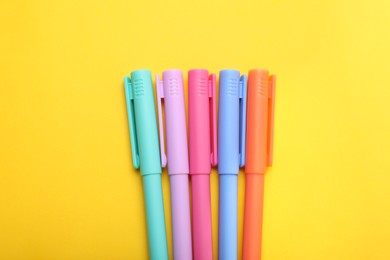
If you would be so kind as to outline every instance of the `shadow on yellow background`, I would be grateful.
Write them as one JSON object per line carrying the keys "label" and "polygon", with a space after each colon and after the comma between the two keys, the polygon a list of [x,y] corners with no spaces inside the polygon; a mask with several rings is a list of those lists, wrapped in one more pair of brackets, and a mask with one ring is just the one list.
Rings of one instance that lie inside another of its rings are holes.
{"label": "shadow on yellow background", "polygon": [[[345,0],[313,1],[270,0],[266,1],[141,1],[19,1],[0,2],[1,55],[0,71],[0,259],[147,259],[146,228],[141,177],[132,167],[122,78],[134,69],[149,68],[156,74],[171,68],[188,69],[202,67],[216,73],[223,68],[237,68],[243,73],[254,67],[268,68],[278,76],[276,112],[274,166],[266,174],[263,259],[390,259],[390,163],[390,79],[389,75],[390,45],[390,2],[386,0],[360,1]],[[214,253],[217,257],[218,177],[215,170],[212,175]],[[168,177],[164,171],[163,182],[169,246],[172,255],[169,189]],[[242,238],[244,188],[244,175],[239,173],[239,234]]]}

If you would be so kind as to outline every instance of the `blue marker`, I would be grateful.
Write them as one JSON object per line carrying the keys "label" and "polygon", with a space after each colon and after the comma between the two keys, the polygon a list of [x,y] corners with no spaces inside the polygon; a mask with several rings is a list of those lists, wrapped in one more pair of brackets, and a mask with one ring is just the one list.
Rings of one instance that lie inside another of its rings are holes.
{"label": "blue marker", "polygon": [[247,84],[247,78],[245,74],[240,77],[240,72],[236,70],[221,70],[219,80],[219,106],[218,139],[218,156],[219,162],[218,167],[218,171],[220,175],[219,206],[219,259],[224,260],[237,259],[238,255],[237,244],[237,228],[238,186],[237,182],[238,178],[239,168],[244,166],[245,162],[245,145],[246,123],[246,106]]}

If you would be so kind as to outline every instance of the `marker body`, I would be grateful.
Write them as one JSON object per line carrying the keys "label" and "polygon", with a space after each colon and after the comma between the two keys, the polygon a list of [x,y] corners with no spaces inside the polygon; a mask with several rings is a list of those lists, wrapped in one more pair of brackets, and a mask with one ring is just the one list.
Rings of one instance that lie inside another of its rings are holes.
{"label": "marker body", "polygon": [[[168,162],[168,172],[170,176],[172,220],[173,242],[174,259],[192,260],[192,243],[191,232],[190,209],[189,188],[188,175],[189,171],[186,120],[182,71],[178,70],[168,70],[163,72],[163,79],[161,82],[156,75],[159,114],[160,126],[160,138],[162,161],[164,166],[164,160]],[[168,155],[166,160],[163,142],[163,129],[161,100],[164,99],[166,127],[167,153]]]}
{"label": "marker body", "polygon": [[243,252],[243,259],[247,260],[256,259],[261,259],[262,245],[262,235],[263,213],[264,179],[264,174],[246,174],[245,197],[244,223]]}
{"label": "marker body", "polygon": [[194,260],[209,260],[213,259],[212,244],[212,231],[210,189],[210,178],[211,164],[216,164],[216,150],[215,143],[212,134],[215,129],[215,124],[213,121],[213,113],[215,113],[215,105],[212,101],[215,89],[210,83],[208,70],[189,70],[188,78],[189,114],[190,154],[190,170],[192,185],[193,243]]}
{"label": "marker body", "polygon": [[219,78],[219,92],[218,143],[218,158],[219,162],[218,167],[220,188],[219,193],[219,241],[218,246],[219,250],[218,255],[219,259],[224,260],[237,259],[237,191],[237,180],[239,169],[240,153],[239,149],[240,139],[240,93],[242,90],[240,87],[240,72],[236,70],[221,70]]}
{"label": "marker body", "polygon": [[194,259],[197,260],[213,260],[212,235],[212,228],[211,207],[210,184],[210,178],[208,174],[196,174],[191,176],[192,188],[192,211],[193,217],[192,221],[193,227],[193,245]]}
{"label": "marker body", "polygon": [[165,220],[161,178],[161,174],[149,174],[143,176],[143,182],[145,202],[148,235],[149,253],[149,258],[155,260],[166,259],[168,260],[168,256],[166,234]]}
{"label": "marker body", "polygon": [[172,219],[173,243],[174,259],[192,260],[192,245],[191,228],[189,188],[188,174],[176,174],[170,176],[171,197]]}
{"label": "marker body", "polygon": [[161,181],[161,169],[158,137],[151,73],[147,70],[139,70],[131,72],[131,79],[125,77],[125,83],[126,99],[128,111],[132,151],[133,163],[136,168],[140,167],[141,173],[143,180],[147,224],[149,253],[150,259],[168,259],[167,241],[166,236],[164,209]]}
{"label": "marker body", "polygon": [[237,175],[233,174],[224,174],[219,176],[219,184],[220,188],[219,197],[219,224],[218,259],[223,260],[232,260],[237,259],[238,254],[237,241],[237,225],[238,221],[237,217],[238,199],[237,201],[238,185],[237,187],[238,180]]}
{"label": "marker body", "polygon": [[247,133],[246,156],[246,163],[245,167],[246,177],[245,207],[244,216],[243,260],[261,259],[262,230],[263,218],[264,175],[267,167],[271,165],[272,161],[273,116],[274,94],[274,87],[275,80],[274,76],[269,77],[268,71],[264,70],[250,70],[248,77],[248,94],[247,117]]}

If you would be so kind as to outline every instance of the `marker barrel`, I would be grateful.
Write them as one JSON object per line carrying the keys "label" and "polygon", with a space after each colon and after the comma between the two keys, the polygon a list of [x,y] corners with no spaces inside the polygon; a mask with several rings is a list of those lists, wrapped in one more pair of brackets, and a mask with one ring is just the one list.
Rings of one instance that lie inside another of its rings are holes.
{"label": "marker barrel", "polygon": [[192,204],[193,222],[194,256],[194,260],[213,260],[212,241],[212,230],[211,207],[210,182],[210,178],[209,174],[197,174],[191,176],[192,188]]}
{"label": "marker barrel", "polygon": [[237,196],[238,191],[237,188],[237,175],[229,174],[224,174],[219,177],[220,186],[219,197],[219,246],[218,244],[219,251],[218,258],[222,260],[236,260],[238,256],[237,245],[237,207],[238,209]]}
{"label": "marker barrel", "polygon": [[189,196],[189,188],[188,175],[186,174],[180,175],[176,174],[170,176],[170,180],[172,212],[173,247],[175,259],[192,260],[192,249],[191,228]]}
{"label": "marker barrel", "polygon": [[264,175],[258,174],[246,174],[245,199],[244,219],[243,250],[243,260],[261,259],[262,245],[262,235],[263,213],[264,182]]}
{"label": "marker barrel", "polygon": [[151,260],[168,260],[168,255],[166,233],[165,220],[162,187],[161,178],[161,174],[151,174],[143,176],[143,182],[145,202],[147,226],[148,234],[149,256]]}

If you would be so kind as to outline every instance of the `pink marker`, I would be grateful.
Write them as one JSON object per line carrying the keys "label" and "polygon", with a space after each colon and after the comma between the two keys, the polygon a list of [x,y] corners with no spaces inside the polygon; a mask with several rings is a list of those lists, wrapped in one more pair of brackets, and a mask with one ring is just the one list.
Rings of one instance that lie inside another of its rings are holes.
{"label": "pink marker", "polygon": [[216,125],[216,103],[215,74],[209,75],[208,70],[198,69],[188,71],[189,120],[190,170],[192,186],[193,242],[195,260],[213,260],[212,245],[212,225],[211,210],[210,187],[210,178],[211,166],[217,165],[217,148]]}
{"label": "pink marker", "polygon": [[[161,82],[156,74],[156,84],[158,100],[159,125],[161,158],[162,167],[165,167],[168,160],[168,172],[170,176],[171,192],[173,241],[174,259],[192,260],[192,246],[191,233],[189,188],[188,177],[189,170],[188,161],[188,153],[186,123],[186,115],[185,108],[182,71],[178,70],[168,70],[163,72],[163,79]],[[168,159],[165,154],[163,125],[162,114],[162,99],[164,99],[165,110],[167,147]]]}

